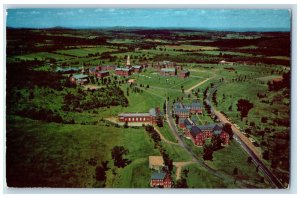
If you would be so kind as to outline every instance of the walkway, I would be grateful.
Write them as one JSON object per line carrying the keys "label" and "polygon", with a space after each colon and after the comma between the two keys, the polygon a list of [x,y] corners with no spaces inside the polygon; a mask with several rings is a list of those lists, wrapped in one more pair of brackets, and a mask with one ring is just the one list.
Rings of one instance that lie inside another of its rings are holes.
{"label": "walkway", "polygon": [[201,82],[186,90],[185,89],[185,93],[187,93],[192,92],[190,91],[200,86],[209,80],[210,80],[215,77],[211,77],[209,78],[208,78]]}
{"label": "walkway", "polygon": [[161,140],[162,140],[167,143],[169,144],[178,145],[180,144],[167,140],[166,138],[165,138],[158,128],[159,127],[154,126],[154,128],[158,133],[160,136]]}
{"label": "walkway", "polygon": [[176,168],[176,180],[179,180],[181,177],[181,171],[182,167],[186,166],[193,163],[197,163],[193,161],[189,161],[187,162],[173,162],[173,164]]}

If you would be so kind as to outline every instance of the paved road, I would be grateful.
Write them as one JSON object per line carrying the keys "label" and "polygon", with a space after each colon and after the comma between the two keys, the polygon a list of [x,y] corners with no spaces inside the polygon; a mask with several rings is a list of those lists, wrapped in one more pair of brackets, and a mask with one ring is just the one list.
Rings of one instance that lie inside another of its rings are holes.
{"label": "paved road", "polygon": [[239,129],[238,129],[220,112],[213,108],[212,101],[211,103],[212,95],[216,90],[217,90],[218,86],[216,86],[211,89],[208,92],[206,101],[211,107],[211,109],[219,119],[222,123],[227,123],[231,124],[233,132],[237,141],[242,147],[251,157],[252,158],[255,165],[260,167],[259,168],[269,180],[273,185],[274,187],[279,188],[284,188],[284,187],[274,174],[266,167],[262,161],[261,154],[257,149],[250,141],[250,140],[241,133]]}

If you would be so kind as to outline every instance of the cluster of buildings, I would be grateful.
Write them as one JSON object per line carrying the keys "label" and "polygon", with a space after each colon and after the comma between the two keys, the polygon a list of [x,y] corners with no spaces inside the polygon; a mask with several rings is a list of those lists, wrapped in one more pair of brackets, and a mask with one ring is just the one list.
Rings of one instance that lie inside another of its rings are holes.
{"label": "cluster of buildings", "polygon": [[152,108],[146,113],[122,113],[118,115],[118,118],[119,122],[138,122],[145,123],[156,124],[156,122],[158,114],[162,115],[162,114],[159,109],[160,108]]}
{"label": "cluster of buildings", "polygon": [[172,186],[172,179],[170,174],[168,173],[167,168],[164,164],[164,162],[162,156],[149,156],[149,168],[152,170],[150,182],[150,186],[154,188],[171,188]]}
{"label": "cluster of buildings", "polygon": [[190,72],[188,70],[184,70],[182,66],[177,65],[175,62],[167,61],[160,61],[162,62],[158,62],[154,64],[153,65],[153,69],[156,71],[160,72],[160,75],[165,76],[177,76],[181,78],[186,78],[190,76]]}
{"label": "cluster of buildings", "polygon": [[[115,70],[115,66],[105,65],[107,66],[99,66],[93,67],[88,69],[88,73],[89,75],[86,74],[85,75],[86,71],[83,66],[81,70],[81,74],[75,74],[70,77],[70,81],[75,84],[80,85],[87,84],[89,81],[88,77],[90,76],[94,76],[98,78],[99,79],[103,78],[110,75],[109,71],[114,70]],[[78,68],[77,70],[74,71],[78,71]]]}
{"label": "cluster of buildings", "polygon": [[[110,71],[114,71],[116,75],[128,77],[134,73],[138,73],[142,71],[142,67],[147,65],[143,64],[143,66],[139,66],[140,65],[131,66],[130,59],[128,55],[125,67],[119,67],[111,65],[98,66],[89,68],[87,73],[91,76],[94,76],[100,79],[106,77],[110,75]],[[81,74],[76,74],[70,77],[70,81],[75,84],[82,85],[88,83],[88,78],[89,76],[85,74],[87,72],[86,71],[83,66],[82,69]],[[70,69],[67,69],[67,71],[77,71],[81,70],[79,68],[74,70],[74,68]],[[61,72],[66,72],[60,68],[59,68],[58,71]]]}
{"label": "cluster of buildings", "polygon": [[213,124],[198,126],[189,118],[193,114],[202,114],[202,105],[197,101],[193,101],[193,102],[189,104],[185,104],[178,102],[179,103],[174,103],[173,108],[173,116],[178,116],[178,127],[182,129],[183,129],[184,133],[187,138],[192,140],[194,144],[198,146],[202,146],[205,144],[206,140],[210,138],[214,135],[220,136],[221,139],[223,143],[223,145],[227,145],[229,141],[229,134],[224,131],[223,130],[223,126],[220,124]]}
{"label": "cluster of buildings", "polygon": [[109,76],[109,71],[115,70],[116,67],[114,66],[107,65],[105,66],[98,66],[90,68],[89,69],[89,74],[96,77],[100,79],[105,77],[108,76]]}
{"label": "cluster of buildings", "polygon": [[228,145],[229,141],[229,134],[224,131],[223,129],[223,125],[221,124],[217,124],[199,125],[197,126],[191,119],[187,118],[177,124],[180,126],[178,127],[183,129],[186,138],[191,139],[195,146],[203,146],[205,143],[207,139],[212,138],[213,135],[218,136],[219,136],[222,141],[222,146]]}
{"label": "cluster of buildings", "polygon": [[[130,56],[127,56],[125,67],[119,67],[111,65],[99,66],[93,67],[88,69],[88,73],[90,76],[94,76],[100,79],[106,77],[110,75],[110,71],[114,71],[115,74],[119,76],[129,77],[130,76],[134,73],[139,73],[145,68],[149,65],[145,63],[141,65],[136,65],[132,66],[130,60]],[[153,67],[155,71],[159,71],[160,75],[165,76],[177,76],[181,78],[186,78],[190,76],[190,72],[188,70],[184,70],[182,66],[177,65],[175,62],[167,61],[163,61],[153,64]],[[84,75],[86,74],[86,71],[83,66],[82,69],[81,75],[79,74],[73,75],[70,79],[71,82],[74,83],[81,85],[87,83],[88,83],[88,75]],[[59,67],[58,71],[61,72],[78,71],[81,69],[77,69],[71,68],[73,69],[67,69],[66,71]]]}
{"label": "cluster of buildings", "polygon": [[188,118],[192,115],[190,114],[202,114],[202,107],[201,103],[197,101],[193,101],[192,103],[188,104],[184,104],[180,102],[174,103],[173,108],[173,115],[179,117],[179,120],[183,118]]}
{"label": "cluster of buildings", "polygon": [[142,70],[143,68],[144,67],[139,65],[131,66],[130,60],[130,56],[127,56],[127,59],[125,67],[119,67],[115,69],[115,74],[121,76],[127,77],[133,74],[134,73],[140,73]]}

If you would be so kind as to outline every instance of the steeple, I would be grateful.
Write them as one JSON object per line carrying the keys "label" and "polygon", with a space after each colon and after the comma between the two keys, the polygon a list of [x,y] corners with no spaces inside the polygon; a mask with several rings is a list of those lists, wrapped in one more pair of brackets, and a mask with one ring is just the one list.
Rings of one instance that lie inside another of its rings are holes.
{"label": "steeple", "polygon": [[85,73],[85,70],[83,65],[82,64],[82,68],[81,72],[84,73]]}
{"label": "steeple", "polygon": [[128,55],[127,57],[126,66],[131,66],[130,60],[130,56]]}

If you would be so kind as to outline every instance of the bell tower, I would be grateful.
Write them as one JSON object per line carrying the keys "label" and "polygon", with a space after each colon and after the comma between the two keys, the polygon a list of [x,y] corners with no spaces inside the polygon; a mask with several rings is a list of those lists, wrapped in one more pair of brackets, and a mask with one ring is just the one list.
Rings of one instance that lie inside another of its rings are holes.
{"label": "bell tower", "polygon": [[131,65],[130,60],[130,56],[128,55],[127,57],[126,66],[130,67]]}

